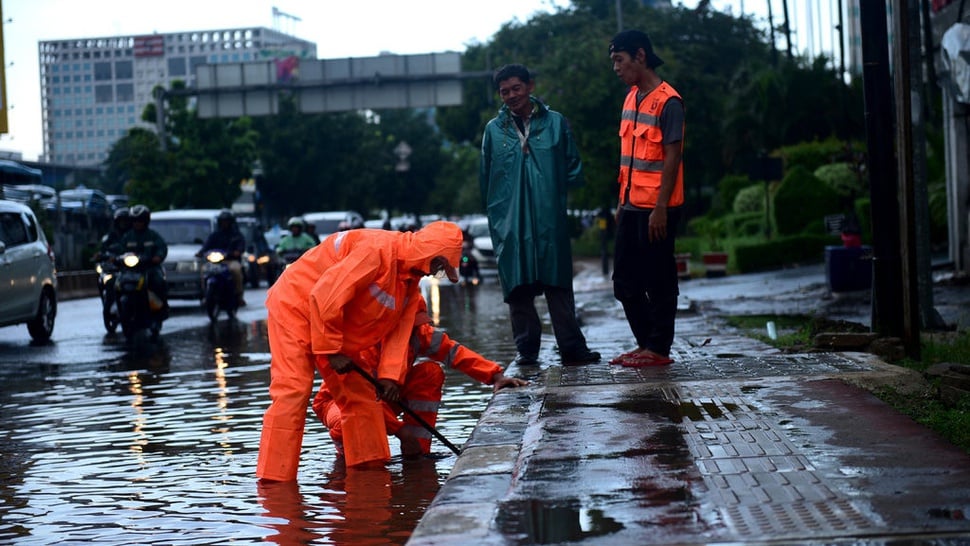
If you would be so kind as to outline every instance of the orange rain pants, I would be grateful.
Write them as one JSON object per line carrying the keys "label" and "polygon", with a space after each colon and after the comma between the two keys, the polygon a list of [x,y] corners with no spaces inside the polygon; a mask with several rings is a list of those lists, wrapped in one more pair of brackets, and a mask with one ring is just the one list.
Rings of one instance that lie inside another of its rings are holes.
{"label": "orange rain pants", "polygon": [[[430,361],[423,361],[411,367],[401,391],[402,401],[416,414],[431,426],[435,426],[441,399],[444,373],[438,363]],[[345,455],[342,415],[326,385],[323,385],[314,399],[312,407],[314,411],[327,428],[339,454]],[[402,411],[397,404],[382,402],[384,427],[387,436],[395,435],[404,427],[410,428],[421,447],[421,453],[429,454],[432,434],[408,413],[404,413],[402,422],[400,418]]]}
{"label": "orange rain pants", "polygon": [[[401,396],[411,410],[434,428],[441,399],[444,376],[439,363],[458,370],[483,383],[491,384],[496,374],[503,370],[500,366],[453,340],[442,330],[436,329],[426,311],[426,303],[421,300],[410,340],[408,355],[410,366],[401,390]],[[339,454],[345,455],[341,414],[325,382],[314,399],[312,406],[314,411],[328,429]],[[387,435],[395,435],[403,427],[411,428],[412,436],[418,438],[422,454],[430,453],[430,445],[433,434],[406,412],[403,421],[399,420],[402,412],[397,405],[384,402],[384,424]],[[362,367],[369,368],[380,358],[378,348],[373,348],[361,353],[360,360]],[[414,363],[418,357],[425,357],[433,360]]]}
{"label": "orange rain pants", "polygon": [[376,398],[373,386],[357,373],[336,374],[329,364],[329,355],[340,354],[356,360],[363,350],[380,344],[381,350],[375,377],[403,384],[408,368],[408,341],[421,297],[417,281],[430,270],[431,259],[442,255],[454,269],[460,262],[462,234],[458,225],[448,222],[432,222],[413,234],[371,229],[351,230],[332,234],[286,269],[270,290],[266,302],[268,313],[268,333],[272,357],[270,391],[271,403],[264,416],[256,473],[259,478],[281,481],[296,479],[308,404],[313,386],[315,368],[322,376],[342,414],[347,466],[389,459],[382,405]]}

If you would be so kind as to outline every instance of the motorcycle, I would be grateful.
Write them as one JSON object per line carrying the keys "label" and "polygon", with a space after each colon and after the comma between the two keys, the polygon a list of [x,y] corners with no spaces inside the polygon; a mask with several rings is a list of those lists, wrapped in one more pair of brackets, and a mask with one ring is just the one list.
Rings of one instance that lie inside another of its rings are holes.
{"label": "motorcycle", "polygon": [[148,289],[147,265],[134,253],[125,253],[115,260],[119,268],[114,284],[120,326],[127,340],[132,343],[141,335],[147,332],[153,342],[157,341],[164,318],[163,313],[164,303],[160,297]]}
{"label": "motorcycle", "polygon": [[461,284],[475,286],[481,282],[481,275],[479,265],[477,259],[472,255],[471,251],[472,245],[468,242],[464,242],[459,269],[459,274],[461,278]]}
{"label": "motorcycle", "polygon": [[247,280],[252,288],[258,288],[261,277],[265,277],[267,282],[267,286],[271,286],[275,282],[276,278],[279,274],[280,263],[273,250],[266,249],[257,253],[252,247],[245,257],[247,261]]}
{"label": "motorcycle", "polygon": [[222,250],[213,249],[206,252],[203,266],[204,290],[203,304],[211,321],[216,321],[221,311],[225,311],[230,319],[235,318],[239,303],[239,299],[236,293],[235,286],[229,267],[226,254]]}
{"label": "motorcycle", "polygon": [[290,250],[285,250],[280,253],[280,258],[283,263],[283,269],[284,269],[301,257],[305,250],[300,250],[292,249]]}
{"label": "motorcycle", "polygon": [[120,317],[117,302],[117,297],[115,289],[115,285],[120,269],[111,256],[106,256],[96,264],[95,269],[98,275],[97,286],[102,304],[102,311],[103,323],[108,334],[113,334],[116,332],[120,322]]}

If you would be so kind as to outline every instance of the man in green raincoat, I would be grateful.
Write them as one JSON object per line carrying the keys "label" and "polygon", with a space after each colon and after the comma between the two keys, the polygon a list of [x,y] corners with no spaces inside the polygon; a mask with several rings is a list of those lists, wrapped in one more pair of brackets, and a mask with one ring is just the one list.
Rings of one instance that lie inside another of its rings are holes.
{"label": "man in green raincoat", "polygon": [[493,81],[504,104],[496,117],[487,124],[483,135],[480,182],[505,301],[509,305],[512,328],[517,354],[513,362],[520,365],[537,365],[541,334],[541,322],[535,306],[535,297],[544,293],[563,365],[579,365],[599,361],[600,354],[589,349],[576,317],[572,284],[573,270],[567,209],[567,190],[583,184],[582,163],[567,121],[560,113],[552,110],[532,95],[535,84],[528,69],[519,63],[502,66],[494,75]]}

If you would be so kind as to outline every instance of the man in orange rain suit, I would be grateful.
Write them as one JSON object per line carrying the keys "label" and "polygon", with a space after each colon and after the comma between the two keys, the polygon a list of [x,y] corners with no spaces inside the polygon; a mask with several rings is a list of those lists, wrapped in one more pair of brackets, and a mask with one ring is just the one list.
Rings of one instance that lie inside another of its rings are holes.
{"label": "man in orange rain suit", "polygon": [[[402,401],[429,425],[435,427],[445,375],[439,363],[452,367],[480,382],[491,385],[496,392],[502,388],[528,385],[526,380],[505,376],[501,367],[472,350],[451,339],[444,331],[435,328],[422,298],[411,335],[408,361],[411,365],[406,375],[401,391]],[[402,456],[411,457],[430,453],[432,433],[406,412],[402,422],[399,418],[401,411],[397,404],[383,403],[386,433],[400,438]],[[311,407],[323,423],[327,426],[339,454],[344,455],[341,412],[326,384],[322,384]],[[374,347],[361,354],[359,365],[369,373],[374,373],[380,356],[379,348]],[[415,363],[418,358],[430,359]]]}
{"label": "man in orange rain suit", "polygon": [[374,387],[360,374],[348,373],[361,352],[380,343],[381,351],[375,377],[382,387],[380,397],[391,402],[397,401],[409,367],[407,358],[409,339],[420,302],[419,280],[426,275],[445,273],[457,283],[463,235],[456,223],[437,221],[415,232],[396,232],[374,229],[348,230],[332,234],[288,267],[269,291],[266,302],[268,336],[272,357],[270,391],[271,403],[264,416],[256,473],[260,479],[283,481],[296,480],[308,404],[313,387],[314,368],[321,374],[342,414],[346,466],[383,465],[390,457],[383,417],[384,406],[376,399]]}

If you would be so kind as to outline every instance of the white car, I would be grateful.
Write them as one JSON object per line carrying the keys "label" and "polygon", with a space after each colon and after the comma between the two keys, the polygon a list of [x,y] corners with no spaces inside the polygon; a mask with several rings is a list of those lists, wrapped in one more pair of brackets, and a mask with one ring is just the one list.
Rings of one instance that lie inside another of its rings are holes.
{"label": "white car", "polygon": [[203,300],[204,292],[202,269],[202,259],[196,255],[210,234],[217,229],[217,217],[222,209],[187,209],[152,212],[149,227],[159,233],[166,242],[168,249],[168,254],[162,264],[165,271],[169,299]]}
{"label": "white car", "polygon": [[348,210],[348,211],[309,212],[301,215],[305,222],[314,224],[316,228],[316,235],[322,240],[327,236],[338,231],[349,229],[355,229],[364,227],[364,218],[357,212]]}
{"label": "white car", "polygon": [[482,275],[498,275],[497,263],[490,234],[487,217],[476,217],[464,224],[464,230],[470,237],[472,241],[471,255],[478,262],[479,270]]}
{"label": "white car", "polygon": [[0,303],[0,326],[26,323],[31,338],[38,342],[48,341],[53,332],[57,308],[57,284],[54,252],[47,240],[32,210],[23,204],[0,199]]}

